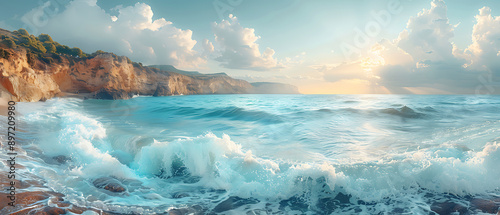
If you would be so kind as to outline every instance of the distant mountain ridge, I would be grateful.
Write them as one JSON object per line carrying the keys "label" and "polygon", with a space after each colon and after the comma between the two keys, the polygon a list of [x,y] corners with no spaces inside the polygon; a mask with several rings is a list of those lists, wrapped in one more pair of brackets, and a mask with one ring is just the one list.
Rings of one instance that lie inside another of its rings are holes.
{"label": "distant mountain ridge", "polygon": [[273,84],[259,84],[253,85],[243,80],[233,79],[224,73],[206,74],[179,70],[169,65],[162,65],[144,66],[140,63],[133,62],[129,58],[111,53],[100,51],[90,54],[85,53],[78,48],[72,48],[60,44],[52,40],[49,35],[42,34],[37,37],[31,35],[24,29],[12,32],[0,29],[0,94],[3,98],[7,98],[16,101],[37,101],[49,99],[53,97],[62,96],[68,93],[89,93],[88,97],[98,99],[127,99],[137,95],[167,96],[174,95],[214,94],[275,93],[297,93],[298,91],[288,91],[279,87],[287,85]]}
{"label": "distant mountain ridge", "polygon": [[152,68],[156,68],[162,71],[166,71],[178,73],[183,75],[196,76],[229,76],[225,73],[219,73],[207,74],[203,74],[199,72],[195,71],[186,71],[180,70],[171,65],[149,65],[148,67]]}
{"label": "distant mountain ridge", "polygon": [[[254,82],[250,84],[254,87],[249,89],[247,93],[258,94],[300,94],[300,93],[297,87],[293,85],[273,82]],[[192,76],[200,78],[217,77],[230,77],[225,73],[202,74],[196,71],[186,71],[180,70],[171,65],[151,65],[147,67],[161,69],[159,70],[164,71],[173,72],[185,75]]]}

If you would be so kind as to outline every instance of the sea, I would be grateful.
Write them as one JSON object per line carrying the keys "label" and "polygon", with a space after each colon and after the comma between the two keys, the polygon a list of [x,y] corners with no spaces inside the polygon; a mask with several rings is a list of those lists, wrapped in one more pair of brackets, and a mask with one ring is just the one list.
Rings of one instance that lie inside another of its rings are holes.
{"label": "sea", "polygon": [[[17,176],[24,180],[36,181],[54,192],[64,194],[64,199],[72,204],[120,214],[263,214],[434,214],[449,207],[452,214],[484,214],[486,210],[473,203],[479,200],[499,205],[500,193],[500,96],[454,95],[239,95],[199,95],[156,97],[137,96],[128,100],[102,100],[71,98],[55,98],[42,102],[16,104],[16,130],[19,171]],[[7,135],[2,133],[2,154],[7,154]],[[103,189],[110,180],[118,190]],[[0,127],[5,130],[7,118],[2,115]]]}

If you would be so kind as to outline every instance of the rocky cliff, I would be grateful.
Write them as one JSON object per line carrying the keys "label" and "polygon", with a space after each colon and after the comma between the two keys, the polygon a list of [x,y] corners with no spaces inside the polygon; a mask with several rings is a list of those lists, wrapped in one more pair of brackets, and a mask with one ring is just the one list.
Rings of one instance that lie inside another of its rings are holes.
{"label": "rocky cliff", "polygon": [[127,99],[135,95],[149,95],[158,96],[204,94],[223,94],[250,93],[254,91],[254,87],[246,81],[234,79],[226,75],[217,74],[211,75],[196,75],[182,74],[153,67],[147,67],[132,61],[126,57],[100,51],[90,55],[83,53],[77,48],[70,49],[55,42],[47,35],[33,36],[24,31],[9,32],[0,29],[0,92],[4,96],[10,96],[13,101],[37,101],[44,100],[69,93],[90,93],[90,98],[103,99]]}

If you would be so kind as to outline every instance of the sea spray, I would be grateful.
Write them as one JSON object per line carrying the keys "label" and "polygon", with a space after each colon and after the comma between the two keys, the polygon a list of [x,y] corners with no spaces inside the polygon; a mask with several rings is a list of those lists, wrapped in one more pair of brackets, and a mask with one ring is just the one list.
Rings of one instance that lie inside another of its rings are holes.
{"label": "sea spray", "polygon": [[[22,176],[37,181],[55,191],[65,195],[65,199],[73,204],[121,213],[132,211],[139,213],[163,213],[170,210],[210,213],[241,213],[265,211],[292,213],[428,213],[442,203],[469,205],[465,210],[480,211],[475,204],[478,200],[491,201],[499,197],[500,155],[498,132],[500,128],[500,117],[496,111],[500,101],[498,97],[481,98],[458,96],[333,96],[315,96],[295,95],[278,97],[282,102],[276,103],[276,96],[219,95],[153,98],[138,97],[118,103],[124,107],[135,107],[123,115],[109,110],[111,101],[68,99],[52,99],[42,103],[19,103],[22,117],[18,120],[24,130],[18,134],[25,151],[22,162],[29,174],[23,172]],[[111,192],[104,183],[112,183],[123,187]]]}

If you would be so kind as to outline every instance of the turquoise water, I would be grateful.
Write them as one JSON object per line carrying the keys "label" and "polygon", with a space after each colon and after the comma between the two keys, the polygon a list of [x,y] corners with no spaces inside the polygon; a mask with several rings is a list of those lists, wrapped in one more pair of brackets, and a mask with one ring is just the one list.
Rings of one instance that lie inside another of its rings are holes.
{"label": "turquoise water", "polygon": [[[22,161],[32,176],[57,192],[63,193],[74,204],[96,207],[115,212],[162,213],[173,208],[180,208],[199,213],[258,214],[284,213],[289,214],[364,214],[390,213],[399,214],[429,214],[433,203],[448,201],[466,204],[470,198],[498,198],[500,194],[500,129],[500,96],[324,95],[199,95],[201,96],[138,97],[128,100],[113,101],[60,98],[38,103],[19,103],[18,108],[23,116],[18,120],[23,131],[19,134],[27,157]],[[113,177],[125,188],[126,192],[114,193],[96,187],[93,181],[101,177]],[[55,162],[57,156],[65,158],[66,162]]]}

